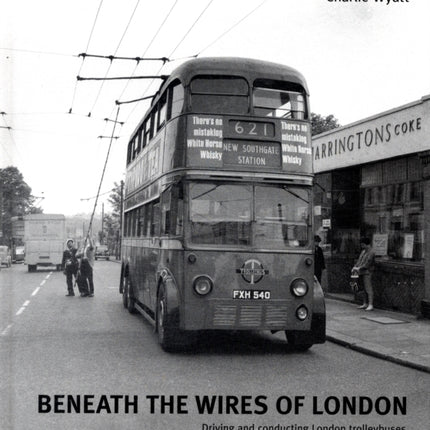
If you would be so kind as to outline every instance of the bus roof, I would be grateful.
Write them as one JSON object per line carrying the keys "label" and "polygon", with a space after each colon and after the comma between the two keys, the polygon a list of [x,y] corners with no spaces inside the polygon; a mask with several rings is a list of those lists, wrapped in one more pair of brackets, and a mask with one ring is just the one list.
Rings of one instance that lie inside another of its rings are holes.
{"label": "bus roof", "polygon": [[305,78],[302,74],[293,68],[283,65],[266,61],[246,58],[232,57],[205,57],[190,60],[177,67],[170,75],[161,87],[158,95],[174,80],[179,79],[186,87],[195,75],[229,75],[242,76],[252,83],[256,79],[260,78],[282,81],[289,81],[301,85],[308,95],[308,90]]}
{"label": "bus roof", "polygon": [[[309,93],[305,78],[300,72],[293,68],[282,64],[248,58],[236,57],[203,57],[189,60],[185,62],[172,71],[160,86],[159,90],[152,97],[150,106],[147,110],[148,113],[158,101],[166,88],[175,80],[180,80],[184,86],[188,86],[193,78],[198,75],[240,76],[246,79],[252,84],[255,79],[265,79],[291,82],[302,86],[308,96]],[[145,114],[133,131],[132,135],[133,137],[145,119]]]}

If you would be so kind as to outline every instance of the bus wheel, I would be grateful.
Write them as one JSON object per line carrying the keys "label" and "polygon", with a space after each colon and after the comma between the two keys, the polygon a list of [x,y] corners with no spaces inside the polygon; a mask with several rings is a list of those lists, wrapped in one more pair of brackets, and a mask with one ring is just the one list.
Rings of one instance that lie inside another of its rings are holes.
{"label": "bus wheel", "polygon": [[312,347],[313,344],[308,342],[308,336],[305,334],[299,334],[296,332],[285,332],[287,340],[289,345],[293,347],[294,350],[299,351],[305,351]]}
{"label": "bus wheel", "polygon": [[127,293],[126,282],[124,282],[124,278],[122,276],[121,278],[121,282],[123,282],[122,291],[122,300],[124,308],[127,308],[128,306],[128,300]]}
{"label": "bus wheel", "polygon": [[[136,313],[135,300],[132,294],[131,289],[131,285],[128,277],[126,278],[125,279],[125,283],[124,287],[123,300],[124,305],[130,313]],[[125,299],[124,297],[125,294]]]}
{"label": "bus wheel", "polygon": [[157,327],[158,341],[162,348],[167,352],[172,352],[177,351],[185,347],[185,335],[178,328],[174,327],[169,317],[167,309],[167,299],[164,285],[161,285],[158,296],[157,305]]}

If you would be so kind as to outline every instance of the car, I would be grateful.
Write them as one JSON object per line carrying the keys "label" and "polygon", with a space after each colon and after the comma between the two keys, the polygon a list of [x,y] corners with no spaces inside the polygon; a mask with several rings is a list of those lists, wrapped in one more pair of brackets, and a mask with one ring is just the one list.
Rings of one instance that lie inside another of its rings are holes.
{"label": "car", "polygon": [[110,259],[110,255],[108,247],[105,245],[97,245],[95,249],[95,260],[101,259],[102,258],[108,260]]}
{"label": "car", "polygon": [[17,246],[15,249],[15,251],[13,261],[15,263],[23,263],[25,259],[25,247],[23,246]]}
{"label": "car", "polygon": [[6,267],[11,267],[12,261],[11,254],[10,250],[8,246],[0,246],[0,266],[2,265],[6,265]]}

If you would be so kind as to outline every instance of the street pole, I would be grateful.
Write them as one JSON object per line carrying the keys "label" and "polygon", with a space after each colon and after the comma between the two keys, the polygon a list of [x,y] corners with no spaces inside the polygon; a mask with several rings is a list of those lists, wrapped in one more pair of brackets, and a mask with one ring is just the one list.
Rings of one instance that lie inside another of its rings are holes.
{"label": "street pole", "polygon": [[101,234],[102,232],[101,237],[101,244],[105,245],[104,240],[104,203],[102,203],[102,217]]}

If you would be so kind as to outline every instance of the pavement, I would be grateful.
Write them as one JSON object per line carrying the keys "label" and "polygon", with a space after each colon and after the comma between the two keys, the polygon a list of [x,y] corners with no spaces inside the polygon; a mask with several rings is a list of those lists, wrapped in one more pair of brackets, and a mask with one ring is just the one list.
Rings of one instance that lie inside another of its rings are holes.
{"label": "pavement", "polygon": [[430,319],[426,319],[409,314],[375,308],[373,311],[365,311],[357,308],[358,304],[354,302],[348,295],[337,295],[326,293],[327,340],[361,352],[370,355],[416,369],[430,373]]}

